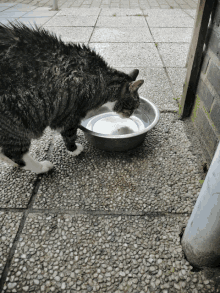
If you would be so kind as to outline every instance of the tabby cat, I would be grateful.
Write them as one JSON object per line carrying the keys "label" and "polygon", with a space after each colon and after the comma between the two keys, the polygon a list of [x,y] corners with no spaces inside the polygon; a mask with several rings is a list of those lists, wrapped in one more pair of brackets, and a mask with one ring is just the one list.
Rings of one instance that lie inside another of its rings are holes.
{"label": "tabby cat", "polygon": [[43,174],[53,168],[53,164],[48,161],[39,162],[34,160],[28,152],[32,139],[41,138],[46,127],[60,131],[66,147],[73,156],[78,156],[84,148],[79,144],[75,143],[77,129],[81,119],[85,117],[88,111],[98,108],[107,102],[114,102],[114,111],[126,117],[130,116],[139,105],[138,89],[143,84],[143,80],[135,81],[139,71],[134,69],[130,74],[126,74],[110,67],[101,56],[87,46],[71,43],[65,44],[60,38],[45,29],[37,27],[28,27],[19,22],[6,25],[0,24],[0,158],[24,169]]}

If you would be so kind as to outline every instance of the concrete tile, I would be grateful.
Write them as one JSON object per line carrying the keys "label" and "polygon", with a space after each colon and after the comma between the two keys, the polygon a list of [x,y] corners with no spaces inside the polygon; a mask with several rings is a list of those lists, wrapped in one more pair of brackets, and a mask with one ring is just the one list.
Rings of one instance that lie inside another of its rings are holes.
{"label": "concrete tile", "polygon": [[[139,95],[144,97],[148,99],[156,105],[159,109],[160,110],[178,110],[178,107],[176,101],[174,100],[174,96],[167,76],[165,71],[164,68],[140,68],[140,71],[138,76],[137,79],[143,79],[144,83],[139,90]],[[131,71],[136,68],[116,68],[119,70],[127,73],[131,72]]]}
{"label": "concrete tile", "polygon": [[147,24],[144,18],[144,17],[126,16],[125,18],[124,16],[120,17],[113,17],[103,16],[99,16],[96,26],[97,27],[115,27],[119,28],[124,27],[128,28],[129,27],[133,28],[136,27],[147,27]]}
{"label": "concrete tile", "polygon": [[185,12],[193,18],[195,19],[196,15],[196,9],[184,9]]}
{"label": "concrete tile", "polygon": [[153,42],[153,39],[148,28],[146,27],[136,28],[134,29],[129,27],[127,28],[95,28],[92,37],[90,41],[93,42],[110,42],[108,43],[115,42],[121,42],[119,43],[126,42],[131,42],[129,43],[138,42]]}
{"label": "concrete tile", "polygon": [[0,14],[0,18],[16,18],[21,17],[28,12],[24,11],[25,12],[17,11],[12,11],[4,10],[6,11],[1,11]]}
{"label": "concrete tile", "polygon": [[181,98],[181,96],[183,93],[183,86],[185,81],[187,69],[185,68],[174,68],[171,67],[167,68],[168,73],[172,82],[176,95],[177,98]]}
{"label": "concrete tile", "polygon": [[[0,208],[26,208],[31,196],[35,180],[36,180],[37,176],[36,174],[29,171],[22,170],[18,168],[9,165],[0,161],[0,195],[1,193],[0,202]],[[52,139],[52,132],[48,129],[47,129],[44,136],[38,140],[33,140],[31,145],[30,152],[33,157],[38,160],[42,161],[46,159],[47,150]]]}
{"label": "concrete tile", "polygon": [[7,18],[1,18],[0,16],[0,22],[1,24],[8,25],[10,20],[10,22],[12,22],[16,21],[17,18],[9,18],[5,19]]}
{"label": "concrete tile", "polygon": [[100,16],[118,16],[116,17],[125,16],[134,16],[143,15],[142,10],[138,8],[139,9],[130,9],[122,8],[124,9],[118,8],[105,8],[107,9],[102,9],[101,14],[100,12]]}
{"label": "concrete tile", "polygon": [[191,9],[197,9],[198,3],[198,1],[188,0],[187,2],[189,5]]}
{"label": "concrete tile", "polygon": [[183,9],[190,9],[190,5],[186,4],[180,4],[180,7]]}
{"label": "concrete tile", "polygon": [[151,9],[153,10],[144,10],[143,13],[147,16],[145,17],[150,27],[193,27],[194,23],[194,21],[191,17],[186,15],[184,11],[180,10],[157,10]]}
{"label": "concrete tile", "polygon": [[154,44],[150,43],[137,43],[139,44],[131,43],[132,44],[126,43],[90,43],[90,46],[94,48],[98,53],[102,55],[105,59],[111,66],[124,67],[138,67],[136,68],[145,67],[161,67],[163,66],[156,48]]}
{"label": "concrete tile", "polygon": [[34,17],[38,18],[45,17],[51,17],[56,15],[57,13],[57,11],[38,11],[34,10],[29,12],[28,12],[22,17],[30,17],[28,18]]}
{"label": "concrete tile", "polygon": [[62,16],[67,16],[71,15],[80,16],[98,16],[100,12],[101,9],[99,8],[64,8],[60,11],[59,11],[57,15]]}
{"label": "concrete tile", "polygon": [[152,27],[151,30],[155,42],[165,42],[170,43],[170,42],[174,43],[178,43],[178,42],[182,43],[187,42],[185,43],[190,43],[191,39],[191,36],[193,32],[193,29],[191,28],[156,28]]}
{"label": "concrete tile", "polygon": [[6,212],[0,211],[0,227],[1,225],[0,234],[0,278],[7,260],[10,249],[12,246],[15,237],[23,214],[21,213],[16,213]]}
{"label": "concrete tile", "polygon": [[47,26],[85,26],[85,27],[94,26],[96,22],[97,18],[97,16],[55,16],[57,17],[53,17],[47,24]]}
{"label": "concrete tile", "polygon": [[0,6],[0,12],[7,10],[7,12],[10,8],[4,6]]}
{"label": "concrete tile", "polygon": [[[8,287],[9,283],[14,284],[16,292],[22,292],[31,288],[34,292],[49,291],[52,287],[54,292],[65,291],[80,291],[117,292],[119,287],[126,291],[128,287],[131,292],[146,292],[147,288],[154,288],[149,284],[154,284],[155,276],[160,276],[162,272],[167,272],[166,278],[160,278],[160,286],[175,288],[177,281],[183,270],[184,274],[183,280],[187,279],[185,286],[186,292],[190,292],[191,286],[195,286],[194,279],[202,285],[205,292],[214,292],[213,282],[207,283],[201,272],[197,273],[191,272],[191,265],[184,259],[179,235],[180,227],[187,222],[188,216],[166,216],[153,218],[146,216],[141,218],[135,216],[131,217],[121,216],[116,217],[87,215],[60,215],[50,214],[44,215],[38,214],[29,214],[23,231],[21,235],[22,240],[18,242],[17,251],[12,261],[7,281],[4,287],[5,292],[13,292]],[[23,272],[20,276],[16,276],[17,272]],[[182,283],[178,282],[180,288]],[[137,279],[140,274],[141,278]]]}
{"label": "concrete tile", "polygon": [[120,4],[118,3],[111,3],[110,6],[110,8],[120,8]]}
{"label": "concrete tile", "polygon": [[50,19],[50,17],[44,17],[36,18],[38,17],[33,18],[23,17],[18,19],[20,20],[19,21],[23,23],[28,26],[34,26],[32,25],[37,24],[39,26],[41,26],[47,23]]}
{"label": "concrete tile", "polygon": [[93,29],[92,27],[56,27],[44,26],[45,28],[46,29],[50,31],[55,33],[56,35],[61,36],[61,39],[65,42],[85,43],[88,43],[92,33]]}
{"label": "concrete tile", "polygon": [[[34,6],[36,8],[33,10],[38,11],[55,11],[51,9],[53,8],[52,7],[48,7],[40,6],[42,7]],[[56,11],[57,13],[60,11]]]}
{"label": "concrete tile", "polygon": [[0,7],[4,6],[7,7],[11,7],[17,4],[15,3],[0,3]]}
{"label": "concrete tile", "polygon": [[159,51],[161,55],[166,67],[185,67],[186,65],[186,60],[188,53],[189,48],[189,44],[177,43],[159,43],[158,46]]}
{"label": "concrete tile", "polygon": [[170,6],[166,4],[162,4],[159,6],[163,9],[170,9]]}
{"label": "concrete tile", "polygon": [[170,6],[170,10],[172,10],[176,9],[174,10],[178,9],[179,10],[180,9],[180,5],[177,3],[175,2],[177,1],[171,0],[167,0],[167,2]]}
{"label": "concrete tile", "polygon": [[36,6],[21,4],[16,4],[16,5],[8,9],[7,11],[22,11],[24,12],[33,10],[37,7]]}

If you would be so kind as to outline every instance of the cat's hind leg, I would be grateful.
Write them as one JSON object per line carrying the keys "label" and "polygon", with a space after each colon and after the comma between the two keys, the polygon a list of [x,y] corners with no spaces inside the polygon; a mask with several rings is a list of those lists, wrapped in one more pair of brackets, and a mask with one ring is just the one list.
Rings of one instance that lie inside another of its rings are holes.
{"label": "cat's hind leg", "polygon": [[0,160],[9,164],[13,166],[18,166],[18,164],[17,164],[13,161],[7,157],[2,153],[2,148],[0,148]]}
{"label": "cat's hind leg", "polygon": [[53,164],[51,162],[47,161],[45,161],[39,162],[33,159],[29,153],[27,153],[23,155],[22,159],[25,164],[26,165],[22,167],[22,169],[27,170],[29,170],[38,174],[47,172],[53,168]]}
{"label": "cat's hind leg", "polygon": [[47,161],[38,162],[38,161],[32,158],[28,151],[29,149],[30,143],[26,144],[28,145],[17,146],[16,144],[9,148],[3,149],[2,147],[2,151],[0,155],[0,158],[3,158],[3,160],[9,163],[19,167],[25,170],[28,170],[36,173],[39,174],[47,172],[51,169],[53,168],[53,164],[51,162]]}

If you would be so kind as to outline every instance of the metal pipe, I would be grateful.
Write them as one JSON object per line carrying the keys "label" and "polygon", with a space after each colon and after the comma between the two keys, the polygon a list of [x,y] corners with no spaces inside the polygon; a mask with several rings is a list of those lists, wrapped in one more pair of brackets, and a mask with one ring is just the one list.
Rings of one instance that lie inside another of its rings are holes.
{"label": "metal pipe", "polygon": [[184,233],[182,240],[182,244],[183,250],[188,261],[194,266],[199,268],[204,267],[217,267],[220,263],[220,143],[219,143],[213,159],[194,208]]}
{"label": "metal pipe", "polygon": [[53,0],[53,10],[58,10],[58,0]]}

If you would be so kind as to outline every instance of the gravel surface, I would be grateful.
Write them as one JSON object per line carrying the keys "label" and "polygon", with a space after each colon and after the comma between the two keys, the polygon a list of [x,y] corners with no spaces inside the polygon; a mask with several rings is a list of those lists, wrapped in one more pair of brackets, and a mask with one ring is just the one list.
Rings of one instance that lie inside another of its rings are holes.
{"label": "gravel surface", "polygon": [[160,121],[156,127],[147,135],[143,145],[136,149],[125,153],[114,153],[102,151],[90,146],[84,138],[83,133],[79,130],[79,140],[83,145],[85,150],[78,158],[72,158],[66,151],[64,144],[60,135],[55,135],[54,140],[54,148],[50,160],[55,166],[55,171],[48,175],[44,176],[36,197],[34,208],[43,209],[55,209],[64,208],[73,210],[78,209],[112,211],[110,210],[140,212],[156,211],[177,212],[190,212],[192,209],[201,187],[199,180],[201,179],[195,166],[196,159],[189,150],[191,144],[183,130],[183,122],[175,119],[177,114],[163,114],[162,112]]}
{"label": "gravel surface", "polygon": [[30,214],[27,219],[18,243],[11,266],[4,292],[118,292],[166,292],[160,290],[169,290],[168,292],[209,292],[214,292],[211,286],[201,273],[190,273],[190,266],[182,256],[182,251],[178,234],[179,226],[188,219],[183,216],[142,217],[120,216],[116,217],[68,214],[63,215],[53,214]]}
{"label": "gravel surface", "polygon": [[10,249],[11,248],[18,229],[22,215],[21,213],[16,213],[6,212],[0,211],[0,277],[1,277],[3,270],[4,267],[6,263]]}

